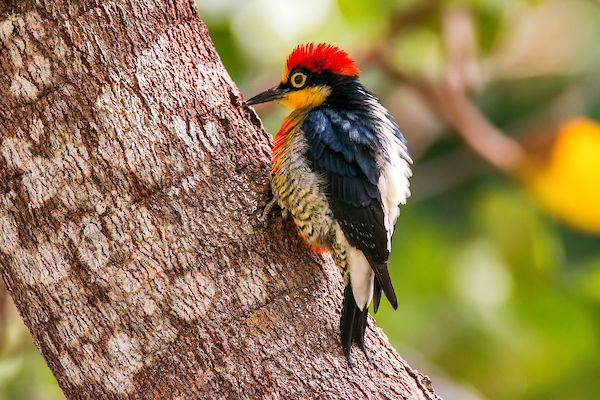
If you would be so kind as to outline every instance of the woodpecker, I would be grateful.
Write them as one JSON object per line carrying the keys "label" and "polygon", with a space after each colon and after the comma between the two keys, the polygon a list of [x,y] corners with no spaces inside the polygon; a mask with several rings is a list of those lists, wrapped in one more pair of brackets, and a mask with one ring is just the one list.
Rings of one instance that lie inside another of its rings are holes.
{"label": "woodpecker", "polygon": [[340,324],[340,333],[343,352],[351,366],[350,350],[354,341],[369,360],[364,341],[369,305],[373,299],[374,313],[379,308],[382,290],[393,308],[397,309],[397,300],[388,270],[392,234],[400,207],[410,195],[409,182],[411,161],[405,140],[392,116],[375,96],[359,82],[359,69],[347,53],[335,46],[324,43],[308,43],[297,46],[288,57],[280,84],[249,99],[246,104],[251,105],[275,100],[292,110],[276,134],[272,151],[271,186],[274,195],[273,200],[264,210],[267,214],[276,201],[285,215],[291,215],[300,237],[316,252],[329,251],[336,265],[343,275],[345,287]]}

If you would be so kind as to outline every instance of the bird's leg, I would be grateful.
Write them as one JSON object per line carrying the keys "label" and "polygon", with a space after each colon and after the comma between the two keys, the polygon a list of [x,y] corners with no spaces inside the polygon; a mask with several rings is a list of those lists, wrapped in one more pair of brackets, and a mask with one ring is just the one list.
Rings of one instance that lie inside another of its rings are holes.
{"label": "bird's leg", "polygon": [[265,227],[268,226],[269,216],[272,210],[277,203],[275,196],[272,196],[269,202],[265,205],[257,218],[259,224]]}
{"label": "bird's leg", "polygon": [[[261,209],[259,207],[257,219],[257,225],[260,226],[267,227],[269,222],[269,217],[272,211],[278,204],[276,198],[273,193],[273,188],[271,178],[269,178],[270,183],[269,185],[271,189],[270,192],[270,199]],[[283,219],[286,220],[288,215],[287,209],[281,208],[281,214]]]}

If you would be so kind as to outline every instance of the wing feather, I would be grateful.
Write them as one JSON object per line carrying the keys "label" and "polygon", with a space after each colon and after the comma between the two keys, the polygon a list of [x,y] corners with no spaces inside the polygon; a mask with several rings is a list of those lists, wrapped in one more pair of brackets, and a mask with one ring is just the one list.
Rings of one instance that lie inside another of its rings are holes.
{"label": "wing feather", "polygon": [[371,264],[378,278],[389,282],[379,282],[383,288],[391,287],[388,274],[378,273],[381,265],[387,262],[389,255],[388,244],[389,236],[386,229],[385,217],[380,193],[377,186],[380,176],[374,150],[379,145],[376,133],[355,114],[348,111],[338,111],[324,106],[310,112],[303,122],[302,129],[309,145],[308,159],[312,168],[324,175],[326,184],[325,190],[331,209],[349,243],[363,252]]}

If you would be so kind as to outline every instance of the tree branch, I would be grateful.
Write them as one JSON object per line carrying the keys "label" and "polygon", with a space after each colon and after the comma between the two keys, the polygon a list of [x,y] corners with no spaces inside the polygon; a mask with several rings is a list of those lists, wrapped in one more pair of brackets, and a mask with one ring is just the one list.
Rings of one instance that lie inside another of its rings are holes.
{"label": "tree branch", "polygon": [[469,41],[473,38],[470,16],[466,10],[460,9],[450,9],[444,16],[444,41],[446,49],[448,63],[444,69],[443,76],[437,81],[431,81],[405,74],[393,66],[381,51],[376,51],[368,57],[370,61],[377,65],[395,81],[407,84],[416,89],[431,107],[447,124],[451,126],[472,152],[500,171],[508,175],[513,175],[523,164],[525,160],[525,152],[519,143],[493,125],[471,100],[468,93],[469,88],[468,73],[464,67],[471,65],[469,58],[473,56]]}

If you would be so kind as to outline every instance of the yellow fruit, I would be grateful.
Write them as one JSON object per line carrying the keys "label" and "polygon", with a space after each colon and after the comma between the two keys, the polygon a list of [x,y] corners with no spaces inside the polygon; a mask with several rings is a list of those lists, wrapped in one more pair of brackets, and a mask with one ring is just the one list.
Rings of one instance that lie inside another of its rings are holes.
{"label": "yellow fruit", "polygon": [[539,202],[542,207],[557,218],[574,227],[587,232],[600,234],[600,124],[593,120],[582,118],[578,118],[567,121],[559,128],[557,136],[551,148],[549,156],[546,162],[534,169],[525,182],[534,198]]}

